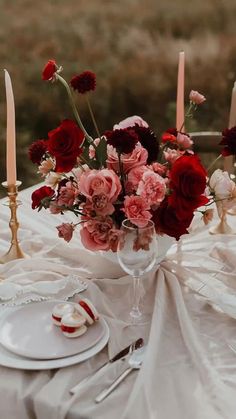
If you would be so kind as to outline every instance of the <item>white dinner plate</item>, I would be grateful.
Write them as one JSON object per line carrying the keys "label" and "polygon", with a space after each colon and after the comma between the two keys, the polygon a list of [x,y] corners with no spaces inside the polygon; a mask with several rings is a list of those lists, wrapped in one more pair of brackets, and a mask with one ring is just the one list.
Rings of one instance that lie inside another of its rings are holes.
{"label": "white dinner plate", "polygon": [[22,357],[15,354],[11,352],[6,349],[0,344],[0,365],[11,368],[26,370],[44,370],[61,368],[77,364],[86,360],[90,358],[100,352],[104,348],[108,341],[109,337],[109,329],[104,319],[103,320],[105,327],[105,333],[99,342],[91,348],[83,352],[76,355],[64,358],[60,358],[52,360],[38,360],[27,358]]}
{"label": "white dinner plate", "polygon": [[0,343],[5,349],[23,357],[41,360],[54,360],[58,358],[70,357],[88,350],[98,343],[102,339],[106,332],[106,326],[105,321],[101,318],[91,326],[88,326],[87,332],[81,336],[76,338],[68,338],[64,336],[60,328],[54,325],[52,321],[52,312],[53,308],[59,301],[47,301],[29,304],[24,306],[7,309],[5,313],[1,318],[0,323]]}

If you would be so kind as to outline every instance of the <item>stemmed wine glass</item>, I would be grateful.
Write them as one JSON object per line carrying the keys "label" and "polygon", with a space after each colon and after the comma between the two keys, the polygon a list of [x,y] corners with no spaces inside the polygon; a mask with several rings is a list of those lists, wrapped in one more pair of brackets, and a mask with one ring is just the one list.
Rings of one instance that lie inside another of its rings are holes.
{"label": "stemmed wine glass", "polygon": [[121,233],[119,241],[117,254],[119,262],[124,271],[132,276],[133,280],[133,303],[130,315],[133,324],[134,323],[144,320],[143,314],[140,308],[141,288],[140,277],[144,274],[148,272],[154,267],[157,256],[157,242],[154,224],[151,220],[147,220],[140,225],[140,220],[136,219],[128,220],[130,219],[126,219],[122,222]]}

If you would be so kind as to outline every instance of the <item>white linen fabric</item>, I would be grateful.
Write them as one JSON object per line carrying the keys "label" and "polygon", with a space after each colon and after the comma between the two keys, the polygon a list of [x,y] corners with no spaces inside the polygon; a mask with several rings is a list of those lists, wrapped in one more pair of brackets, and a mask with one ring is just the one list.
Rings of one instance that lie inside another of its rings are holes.
{"label": "white linen fabric", "polygon": [[[115,419],[174,419],[234,419],[236,408],[236,354],[229,348],[236,339],[236,271],[235,266],[236,236],[209,235],[206,227],[199,227],[171,248],[166,258],[156,270],[143,280],[145,291],[143,303],[144,311],[152,316],[150,323],[140,326],[131,326],[127,319],[130,303],[131,281],[112,260],[108,260],[103,254],[94,254],[82,248],[78,235],[69,245],[56,237],[55,226],[65,221],[64,217],[51,215],[45,211],[33,213],[30,207],[31,188],[19,194],[23,204],[18,208],[18,218],[20,223],[19,236],[22,248],[29,258],[10,262],[0,267],[0,276],[6,279],[3,283],[11,282],[18,275],[26,281],[33,278],[37,281],[46,280],[58,275],[63,278],[72,273],[83,279],[90,279],[88,289],[82,294],[91,299],[107,321],[110,329],[109,346],[91,359],[73,366],[51,371],[26,371],[0,367],[0,417],[8,419],[26,419],[30,418],[45,419],[107,419],[111,417]],[[121,361],[108,366],[90,378],[81,390],[72,397],[68,390],[134,339],[142,336],[148,345],[146,358],[141,370],[132,372],[112,394],[100,404],[95,404],[94,399],[99,392],[116,378],[127,366],[127,361]],[[9,209],[3,206],[0,210],[0,252],[5,252],[9,247],[10,233],[7,223],[9,219]],[[229,217],[230,222],[236,224],[234,217]]]}

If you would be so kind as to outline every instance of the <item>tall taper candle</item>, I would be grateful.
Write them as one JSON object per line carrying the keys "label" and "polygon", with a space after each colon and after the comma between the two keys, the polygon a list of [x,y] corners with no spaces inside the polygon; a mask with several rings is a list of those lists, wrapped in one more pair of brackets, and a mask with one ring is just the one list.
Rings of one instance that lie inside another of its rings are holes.
{"label": "tall taper candle", "polygon": [[14,97],[12,87],[11,79],[9,73],[5,69],[5,84],[6,90],[7,112],[7,119],[6,142],[6,160],[7,182],[8,185],[16,185],[16,151],[15,128],[15,112]]}
{"label": "tall taper candle", "polygon": [[184,108],[184,75],[185,59],[185,55],[183,51],[179,53],[178,73],[177,84],[177,91],[176,112],[176,126],[177,130],[185,131],[184,130],[184,119],[185,115]]}
{"label": "tall taper candle", "polygon": [[[233,128],[231,127],[236,126],[236,82],[234,82],[234,85],[232,90],[231,103],[229,118],[229,123],[228,128]],[[230,173],[228,174],[233,174],[234,170],[233,166],[234,158],[233,156],[226,156],[228,157],[224,157],[224,170],[228,171]]]}

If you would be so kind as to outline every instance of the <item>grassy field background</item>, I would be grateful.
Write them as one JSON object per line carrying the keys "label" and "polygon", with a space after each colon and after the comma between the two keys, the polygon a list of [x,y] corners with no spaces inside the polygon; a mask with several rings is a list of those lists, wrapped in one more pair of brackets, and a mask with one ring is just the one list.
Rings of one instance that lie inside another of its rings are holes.
{"label": "grassy field background", "polygon": [[[48,130],[55,128],[64,117],[72,117],[66,94],[61,85],[42,82],[41,71],[47,60],[53,58],[64,67],[64,77],[68,80],[75,74],[87,69],[94,71],[97,76],[97,88],[91,99],[100,130],[110,129],[114,123],[130,115],[137,114],[143,117],[158,134],[167,128],[175,125],[175,109],[178,56],[179,50],[184,50],[186,55],[186,102],[190,89],[199,90],[207,97],[207,101],[188,125],[188,130],[221,130],[227,126],[232,87],[236,76],[236,0],[201,0],[197,2],[186,0],[121,0],[117,1],[99,0],[42,0],[38,2],[31,0],[0,0],[0,59],[1,64],[0,93],[0,181],[5,180],[5,141],[6,119],[5,92],[3,68],[7,69],[11,76],[14,90],[16,110],[17,138],[17,155],[18,177],[26,187],[40,180],[35,168],[27,158],[27,149],[33,140],[46,137]],[[79,97],[78,104],[83,120],[88,129],[94,135],[83,97]]]}

